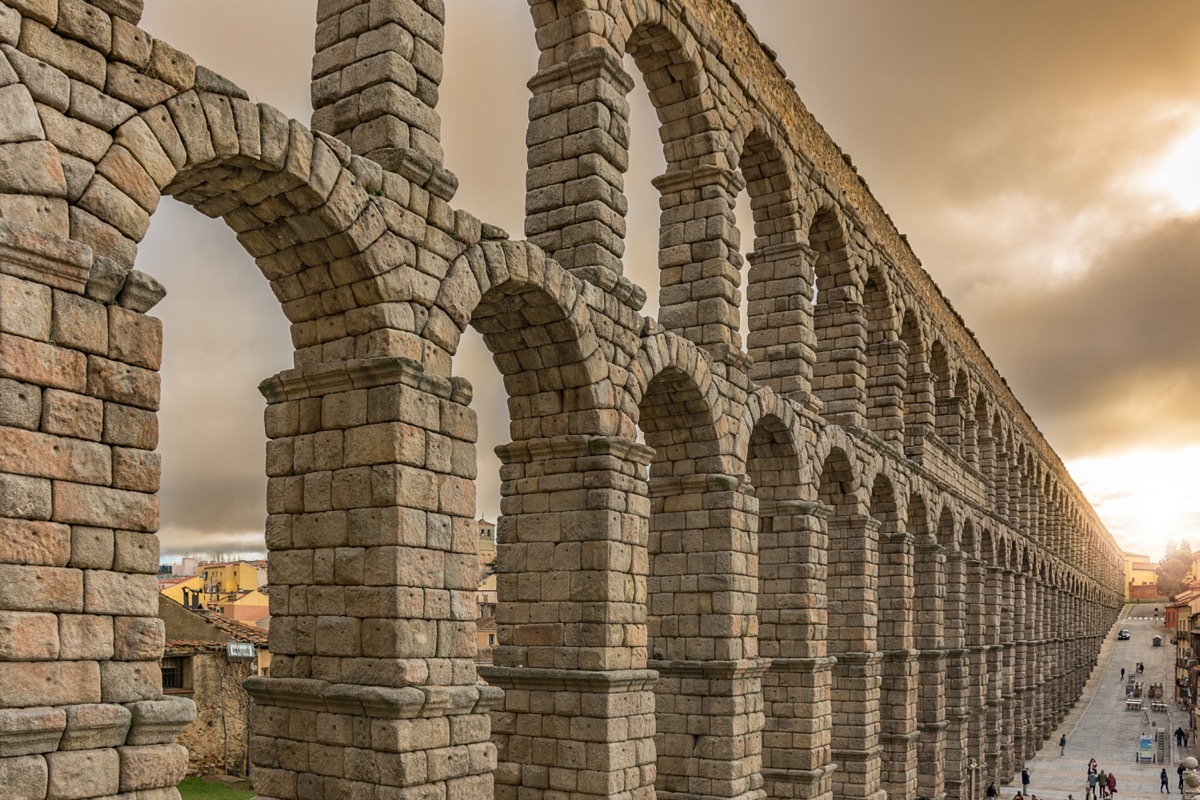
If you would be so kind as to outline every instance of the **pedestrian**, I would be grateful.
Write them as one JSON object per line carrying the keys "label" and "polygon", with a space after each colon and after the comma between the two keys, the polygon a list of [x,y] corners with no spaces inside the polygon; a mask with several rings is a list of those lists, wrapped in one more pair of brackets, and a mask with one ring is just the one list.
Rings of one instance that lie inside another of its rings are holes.
{"label": "pedestrian", "polygon": [[1170,795],[1169,786],[1169,777],[1165,767],[1160,770],[1160,793],[1165,792]]}
{"label": "pedestrian", "polygon": [[1182,747],[1183,739],[1184,732],[1181,726],[1176,729],[1174,733],[1177,743],[1177,747]]}
{"label": "pedestrian", "polygon": [[1099,796],[1101,800],[1106,796],[1107,790],[1107,774],[1103,769],[1099,769],[1097,777],[1098,779],[1098,788]]}
{"label": "pedestrian", "polygon": [[1178,779],[1178,788],[1181,794],[1183,793],[1184,775],[1185,769],[1181,762],[1177,769]]}
{"label": "pedestrian", "polygon": [[1027,766],[1023,768],[1021,775],[1022,785],[1022,795],[1028,795],[1029,791],[1030,780],[1031,780],[1029,771]]}
{"label": "pedestrian", "polygon": [[1088,781],[1088,787],[1085,796],[1085,800],[1099,800],[1097,791],[1098,783],[1098,775],[1094,768],[1089,768],[1087,779]]}
{"label": "pedestrian", "polygon": [[988,786],[985,793],[986,797],[993,800],[998,797],[998,792],[996,787],[994,781],[988,784]]}
{"label": "pedestrian", "polygon": [[1107,778],[1107,785],[1108,797],[1110,798],[1117,793],[1117,780],[1114,773],[1109,772]]}
{"label": "pedestrian", "polygon": [[1065,754],[1065,747],[1067,743],[1067,739],[1064,733],[1060,738],[1059,742],[1060,750],[1060,756]]}
{"label": "pedestrian", "polygon": [[1120,678],[1123,682],[1125,678],[1125,672],[1126,672],[1125,668],[1121,668],[1120,673]]}

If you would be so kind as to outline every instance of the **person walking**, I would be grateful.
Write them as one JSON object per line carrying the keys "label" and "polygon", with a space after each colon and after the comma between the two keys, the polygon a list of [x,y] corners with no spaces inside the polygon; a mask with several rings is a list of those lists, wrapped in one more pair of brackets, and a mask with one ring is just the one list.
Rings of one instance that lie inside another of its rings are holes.
{"label": "person walking", "polygon": [[1182,795],[1183,790],[1184,780],[1184,775],[1185,769],[1181,762],[1177,769],[1178,779],[1178,789]]}
{"label": "person walking", "polygon": [[1169,785],[1169,777],[1165,767],[1160,770],[1160,793],[1167,792],[1165,793],[1170,794]]}
{"label": "person walking", "polygon": [[1177,745],[1177,748],[1182,747],[1183,742],[1183,738],[1184,732],[1181,726],[1176,729],[1174,733]]}
{"label": "person walking", "polygon": [[1108,797],[1111,798],[1117,793],[1117,780],[1114,773],[1109,772],[1107,776],[1107,787]]}
{"label": "person walking", "polygon": [[1125,677],[1125,672],[1126,672],[1125,668],[1121,668],[1120,673],[1120,677],[1121,681],[1124,681]]}
{"label": "person walking", "polygon": [[1021,777],[1022,783],[1022,795],[1029,795],[1029,788],[1031,777],[1027,766],[1022,769]]}
{"label": "person walking", "polygon": [[1089,769],[1087,778],[1088,782],[1088,787],[1085,796],[1085,800],[1099,800],[1098,791],[1099,779],[1094,767]]}
{"label": "person walking", "polygon": [[1103,800],[1107,792],[1107,774],[1103,769],[1099,769],[1097,777],[1098,779],[1098,791],[1100,800]]}
{"label": "person walking", "polygon": [[998,792],[996,787],[994,781],[988,784],[985,794],[989,800],[995,800],[998,796]]}
{"label": "person walking", "polygon": [[1065,747],[1067,743],[1067,739],[1064,733],[1060,738],[1059,742],[1060,750],[1060,756],[1065,755]]}

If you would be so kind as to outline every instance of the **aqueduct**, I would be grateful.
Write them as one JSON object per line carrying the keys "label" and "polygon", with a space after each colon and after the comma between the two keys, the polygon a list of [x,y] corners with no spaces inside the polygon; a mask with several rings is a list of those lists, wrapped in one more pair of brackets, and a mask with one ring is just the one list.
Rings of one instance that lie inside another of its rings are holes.
{"label": "aqueduct", "polygon": [[[505,800],[966,797],[971,762],[982,780],[1010,778],[1077,698],[1122,600],[1118,549],[1052,450],[843,154],[805,109],[782,71],[731,0],[529,0],[541,62],[531,82],[525,242],[516,241],[451,204],[457,181],[443,163],[437,106],[446,13],[442,0],[319,0],[309,130],[137,27],[143,0],[0,0],[0,712],[0,782],[9,798],[173,798],[186,758],[174,740],[191,707],[161,694],[162,625],[156,618],[159,321],[147,314],[164,290],[134,265],[137,247],[163,194],[224,220],[257,263],[291,323],[295,367],[265,381],[272,677],[252,680],[255,786],[262,799]],[[475,419],[469,384],[455,373],[455,351],[468,325],[481,332],[508,391],[512,443],[503,448],[498,635],[494,666],[477,669],[473,657]],[[647,294],[622,275],[630,79],[623,57],[632,55],[657,111],[668,170],[653,182],[661,194],[659,319],[639,314]],[[753,198],[753,251],[743,265],[732,207],[743,186]],[[748,340],[739,340],[741,292],[748,294]]]}

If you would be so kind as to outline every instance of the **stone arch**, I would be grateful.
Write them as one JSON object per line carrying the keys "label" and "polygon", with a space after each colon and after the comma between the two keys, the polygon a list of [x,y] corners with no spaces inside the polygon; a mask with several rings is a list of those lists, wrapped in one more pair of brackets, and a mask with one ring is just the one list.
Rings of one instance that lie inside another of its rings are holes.
{"label": "stone arch", "polygon": [[860,320],[862,299],[855,259],[850,250],[850,231],[838,206],[830,201],[820,206],[813,216],[808,235],[809,246],[815,251],[814,272],[815,299],[814,306],[815,361],[812,386],[813,392],[823,404],[822,414],[836,424],[861,426],[863,421],[866,380],[866,366],[862,359],[865,348],[864,331]]}
{"label": "stone arch", "polygon": [[932,429],[934,418],[934,390],[932,374],[929,370],[928,355],[925,339],[917,310],[911,307],[903,310],[900,339],[906,344],[903,402],[904,413],[903,422],[905,452],[911,458],[919,458],[922,454],[925,436]]}
{"label": "stone arch", "polygon": [[422,337],[454,356],[462,333],[469,324],[479,331],[506,383],[514,441],[562,433],[612,435],[621,433],[632,439],[630,430],[615,430],[600,414],[576,414],[613,406],[615,393],[587,304],[580,295],[581,282],[547,257],[539,248],[523,242],[486,241],[467,250],[451,266],[421,331]]}
{"label": "stone arch", "polygon": [[906,352],[906,345],[898,335],[900,327],[894,302],[894,294],[885,265],[868,265],[863,292],[863,312],[866,334],[864,359],[866,364],[866,410],[868,428],[884,439],[902,448],[903,439],[903,398]]}

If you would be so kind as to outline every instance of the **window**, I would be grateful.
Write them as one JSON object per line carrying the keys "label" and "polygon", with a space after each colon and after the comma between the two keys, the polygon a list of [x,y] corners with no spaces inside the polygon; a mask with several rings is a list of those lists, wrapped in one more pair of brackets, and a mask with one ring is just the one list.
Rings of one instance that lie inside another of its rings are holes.
{"label": "window", "polygon": [[177,692],[191,690],[191,657],[164,657],[161,662],[162,686],[165,692],[173,690]]}

